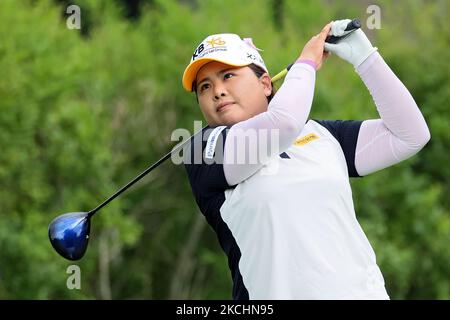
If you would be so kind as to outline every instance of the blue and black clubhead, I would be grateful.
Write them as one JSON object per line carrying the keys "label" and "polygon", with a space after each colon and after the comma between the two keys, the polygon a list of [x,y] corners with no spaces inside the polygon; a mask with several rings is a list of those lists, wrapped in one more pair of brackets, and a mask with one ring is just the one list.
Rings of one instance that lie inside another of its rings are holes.
{"label": "blue and black clubhead", "polygon": [[[75,212],[69,213],[59,216],[52,221],[49,226],[49,238],[52,245],[59,254],[65,258],[72,261],[81,259],[84,255],[86,251],[89,239],[91,219],[93,215],[97,213],[102,208],[138,181],[147,174],[156,168],[169,158],[172,154],[182,149],[186,144],[191,142],[193,136],[178,145],[156,162],[115,193],[94,209],[88,212]],[[207,125],[197,132],[194,136],[203,132],[209,126]]]}
{"label": "blue and black clubhead", "polygon": [[90,231],[90,215],[86,212],[72,212],[74,213],[69,213],[59,216],[52,221],[49,226],[49,238],[52,245],[57,252],[66,259],[74,261],[82,258],[86,251],[88,243]]}

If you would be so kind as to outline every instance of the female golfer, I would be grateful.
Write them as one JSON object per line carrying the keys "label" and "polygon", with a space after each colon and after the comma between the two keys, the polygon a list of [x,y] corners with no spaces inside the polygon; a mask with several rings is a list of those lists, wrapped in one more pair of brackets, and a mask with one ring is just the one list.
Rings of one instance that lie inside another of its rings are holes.
{"label": "female golfer", "polygon": [[[279,90],[274,94],[270,76],[262,58],[250,39],[242,39],[236,34],[219,34],[208,36],[196,49],[184,73],[182,82],[185,89],[196,94],[199,106],[209,126],[193,138],[184,159],[189,180],[198,206],[217,235],[220,244],[227,256],[233,282],[233,299],[389,299],[375,254],[356,218],[349,177],[361,177],[395,164],[416,154],[430,140],[430,133],[424,118],[411,95],[360,29],[334,45],[324,43],[327,35],[342,36],[349,20],[339,20],[326,25],[321,32],[307,42]],[[371,94],[380,118],[364,120],[325,120],[309,119],[314,92],[316,73],[330,52],[352,64]]]}

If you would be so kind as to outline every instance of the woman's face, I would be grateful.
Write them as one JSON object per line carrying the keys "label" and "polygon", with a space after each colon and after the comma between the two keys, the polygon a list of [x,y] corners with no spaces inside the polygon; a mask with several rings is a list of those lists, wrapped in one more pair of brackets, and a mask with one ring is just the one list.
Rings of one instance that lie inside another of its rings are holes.
{"label": "woman's face", "polygon": [[271,93],[272,89],[271,80],[267,73],[258,78],[252,70],[248,67],[234,67],[218,62],[214,61],[207,64],[200,69],[196,76],[198,102],[202,112],[208,124],[212,126],[223,125],[232,125],[241,121],[246,120],[260,113],[267,111],[268,103],[267,98]]}

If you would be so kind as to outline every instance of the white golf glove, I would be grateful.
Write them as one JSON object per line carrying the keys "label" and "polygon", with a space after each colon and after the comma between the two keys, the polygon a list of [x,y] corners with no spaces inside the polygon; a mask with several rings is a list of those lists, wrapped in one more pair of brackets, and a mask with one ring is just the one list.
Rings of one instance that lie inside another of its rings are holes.
{"label": "white golf glove", "polygon": [[346,27],[351,20],[348,19],[334,21],[332,24],[331,29],[329,34],[335,36],[342,36],[351,32],[352,33],[335,44],[331,44],[326,42],[324,46],[325,50],[330,52],[351,63],[356,68],[374,52],[378,50],[375,46],[374,48],[371,43],[363,31],[360,29],[353,31],[344,31]]}

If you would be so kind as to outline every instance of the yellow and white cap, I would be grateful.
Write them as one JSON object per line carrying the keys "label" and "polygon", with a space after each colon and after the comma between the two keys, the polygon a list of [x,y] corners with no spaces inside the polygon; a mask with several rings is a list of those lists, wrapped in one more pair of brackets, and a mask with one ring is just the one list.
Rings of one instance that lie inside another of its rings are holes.
{"label": "yellow and white cap", "polygon": [[267,72],[269,72],[261,56],[258,51],[260,50],[253,43],[251,38],[246,38],[242,39],[236,34],[225,33],[221,34],[210,35],[202,41],[200,45],[196,48],[189,64],[186,68],[183,75],[182,82],[184,89],[190,92],[193,90],[192,85],[200,68],[209,62],[214,61],[222,62],[231,66],[246,66],[252,64],[252,63],[260,67]]}

